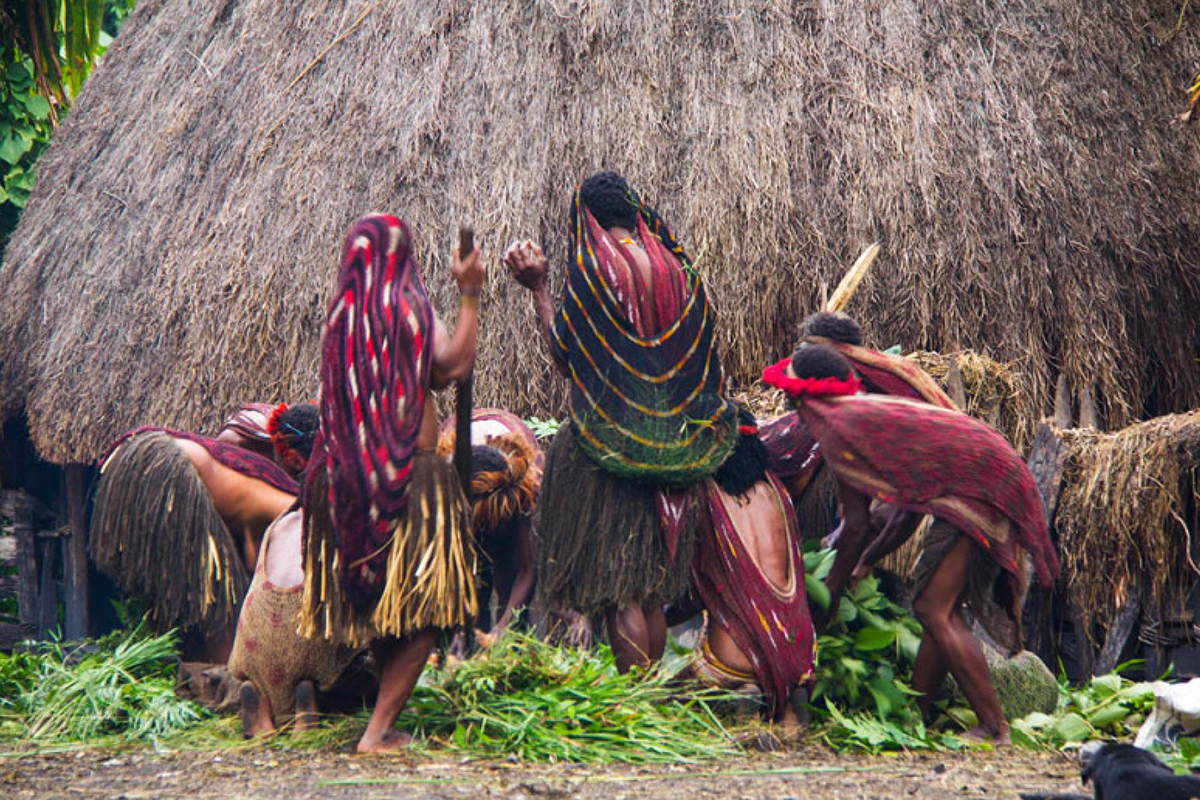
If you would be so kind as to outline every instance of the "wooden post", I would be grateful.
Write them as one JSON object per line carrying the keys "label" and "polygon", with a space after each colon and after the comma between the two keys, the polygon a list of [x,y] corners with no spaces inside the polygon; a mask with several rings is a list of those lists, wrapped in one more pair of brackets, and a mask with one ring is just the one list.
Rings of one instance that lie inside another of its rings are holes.
{"label": "wooden post", "polygon": [[955,354],[950,357],[949,369],[947,377],[947,394],[950,398],[960,410],[965,410],[966,404],[965,387],[957,357]]}
{"label": "wooden post", "polygon": [[43,531],[38,534],[36,541],[38,557],[37,561],[39,590],[37,601],[36,619],[38,638],[46,638],[49,633],[58,627],[58,583],[55,569],[61,542],[56,532]]}
{"label": "wooden post", "polygon": [[[1030,452],[1028,463],[1036,482],[1042,499],[1048,525],[1053,539],[1053,525],[1062,484],[1062,475],[1069,449],[1050,425],[1043,423],[1038,426]],[[1059,653],[1054,629],[1055,599],[1053,588],[1038,586],[1027,594],[1023,615],[1026,638],[1025,645],[1048,663],[1055,663]],[[1064,383],[1065,378],[1060,378],[1060,384]]]}
{"label": "wooden post", "polygon": [[1091,428],[1098,429],[1098,417],[1095,404],[1094,387],[1090,385],[1080,389],[1079,396],[1079,426],[1082,428]]}
{"label": "wooden post", "polygon": [[1106,633],[1104,642],[1097,660],[1094,674],[1103,675],[1112,671],[1118,664],[1121,655],[1140,618],[1142,605],[1140,589],[1134,587]]}
{"label": "wooden post", "polygon": [[89,475],[88,466],[70,463],[64,467],[63,475],[69,536],[63,542],[63,564],[65,619],[65,637],[70,640],[85,638],[89,632],[86,491]]}
{"label": "wooden post", "polygon": [[1055,408],[1053,420],[1055,426],[1060,429],[1067,429],[1072,427],[1072,415],[1070,387],[1068,378],[1065,372],[1058,375],[1055,396]]}
{"label": "wooden post", "polygon": [[21,625],[29,629],[36,629],[39,588],[33,507],[28,503],[21,501],[23,493],[13,492],[9,496],[15,499],[12,505],[13,530],[17,543],[18,587],[18,614]]}

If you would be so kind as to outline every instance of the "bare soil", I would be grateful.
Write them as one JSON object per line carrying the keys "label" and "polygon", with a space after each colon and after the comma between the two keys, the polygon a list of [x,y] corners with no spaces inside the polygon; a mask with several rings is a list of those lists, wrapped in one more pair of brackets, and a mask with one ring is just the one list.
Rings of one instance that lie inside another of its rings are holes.
{"label": "bare soil", "polygon": [[875,798],[1017,798],[1020,791],[1082,792],[1075,760],[1065,755],[1029,752],[1012,748],[989,752],[840,756],[818,745],[802,745],[790,751],[760,754],[711,764],[646,767],[543,765],[477,761],[459,762],[407,754],[385,757],[356,755],[342,751],[291,751],[264,748],[157,753],[147,750],[117,753],[94,750],[68,753],[6,754],[0,760],[0,796],[7,800],[31,798],[271,798],[507,798],[514,800],[569,798],[582,800],[787,798],[845,800]]}

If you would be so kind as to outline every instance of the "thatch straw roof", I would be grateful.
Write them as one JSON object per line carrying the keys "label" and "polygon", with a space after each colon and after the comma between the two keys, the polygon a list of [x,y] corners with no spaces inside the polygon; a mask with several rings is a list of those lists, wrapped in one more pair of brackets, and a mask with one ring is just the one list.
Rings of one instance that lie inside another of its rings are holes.
{"label": "thatch straw roof", "polygon": [[[578,0],[474,4],[460,0],[315,2],[142,0],[46,154],[35,193],[7,250],[0,307],[0,409],[26,412],[39,452],[54,461],[91,459],[121,430],[146,421],[204,430],[238,401],[306,397],[314,391],[323,305],[347,225],[363,211],[392,210],[412,220],[441,309],[453,308],[445,256],[457,223],[472,222],[493,256],[515,236],[540,238],[561,265],[566,204],[574,182],[601,165],[620,169],[665,213],[705,271],[720,312],[726,365],[743,382],[794,345],[795,327],[869,240],[882,239],[885,251],[847,310],[864,320],[870,341],[946,352],[965,347],[1023,365],[1039,408],[1048,411],[1057,370],[1098,387],[1107,424],[1200,403],[1200,327],[1189,323],[1200,300],[1200,144],[1196,128],[1174,124],[1200,47],[1195,6],[1171,36],[1181,5],[1174,0],[1013,0],[1003,3],[777,3]],[[559,411],[563,394],[537,344],[527,299],[496,271],[486,303],[477,399],[543,415]]]}
{"label": "thatch straw roof", "polygon": [[1110,626],[1115,614],[1134,592],[1144,592],[1152,618],[1166,621],[1191,620],[1191,612],[1185,606],[1200,577],[1195,548],[1200,529],[1200,410],[1186,414],[1168,415],[1109,434],[1083,429],[1056,432],[1068,448],[1053,526],[1063,564],[1061,584],[1091,636],[1094,624],[1102,630]]}

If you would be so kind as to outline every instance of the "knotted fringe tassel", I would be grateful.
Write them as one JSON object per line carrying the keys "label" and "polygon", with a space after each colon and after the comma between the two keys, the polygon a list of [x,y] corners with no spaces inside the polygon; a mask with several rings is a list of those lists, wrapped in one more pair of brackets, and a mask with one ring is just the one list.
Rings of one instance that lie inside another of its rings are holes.
{"label": "knotted fringe tassel", "polygon": [[379,636],[401,637],[427,627],[450,628],[464,625],[477,614],[474,574],[475,547],[471,537],[469,512],[452,466],[430,452],[415,456],[407,504],[395,527],[389,549],[385,589],[372,612],[359,612],[344,595],[340,583],[340,558],[328,503],[327,475],[323,472],[314,477],[305,511],[305,584],[300,620],[300,635],[330,639],[361,648]]}
{"label": "knotted fringe tassel", "polygon": [[152,431],[127,440],[102,464],[90,532],[90,551],[94,562],[126,592],[148,598],[156,624],[162,628],[199,626],[204,633],[215,633],[233,624],[250,580],[238,548],[189,459],[169,435]]}
{"label": "knotted fringe tassel", "polygon": [[344,595],[340,582],[341,560],[328,497],[328,470],[320,467],[313,477],[305,497],[304,515],[304,568],[305,576],[301,608],[298,618],[298,632],[304,637],[323,639],[358,647],[364,646],[376,636],[369,619],[355,609]]}
{"label": "knotted fringe tassel", "polygon": [[393,534],[384,591],[373,615],[373,622],[381,634],[399,637],[427,627],[452,628],[467,624],[479,612],[474,582],[476,548],[472,539],[470,514],[457,475],[451,465],[433,453],[418,453],[415,457],[408,501]]}

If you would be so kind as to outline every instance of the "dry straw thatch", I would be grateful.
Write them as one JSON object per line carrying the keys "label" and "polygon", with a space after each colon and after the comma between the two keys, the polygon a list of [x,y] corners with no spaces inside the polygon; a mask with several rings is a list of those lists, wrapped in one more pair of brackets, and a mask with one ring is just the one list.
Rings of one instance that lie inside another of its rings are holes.
{"label": "dry straw thatch", "polygon": [[1138,589],[1145,592],[1152,618],[1172,622],[1192,619],[1181,605],[1200,578],[1200,442],[1200,410],[1186,414],[1164,416],[1108,435],[1086,428],[1057,432],[1069,446],[1054,525],[1063,566],[1062,585],[1090,635],[1109,626],[1119,607]]}
{"label": "dry straw thatch", "polygon": [[[411,220],[440,309],[454,308],[446,256],[455,226],[470,221],[493,257],[514,236],[539,238],[562,265],[567,201],[573,184],[597,166],[616,167],[658,205],[699,260],[718,308],[726,365],[742,383],[794,345],[795,327],[869,240],[881,240],[885,251],[847,310],[864,321],[869,339],[946,352],[969,346],[1002,361],[1021,361],[1039,410],[1048,411],[1056,370],[1098,387],[1108,425],[1200,403],[1197,327],[1184,324],[1200,301],[1199,147],[1195,128],[1171,123],[1194,71],[1199,9],[1189,7],[1175,36],[1179,0],[828,3],[785,0],[505,0],[475,4],[459,0],[225,0],[213,3],[142,0],[43,159],[35,193],[7,250],[0,301],[0,410],[26,413],[40,454],[58,462],[93,459],[117,433],[143,421],[209,431],[239,401],[307,398],[315,390],[321,317],[345,229],[363,211],[392,210]],[[551,378],[524,295],[495,270],[485,303],[478,401],[545,416],[560,411],[565,386]]]}

